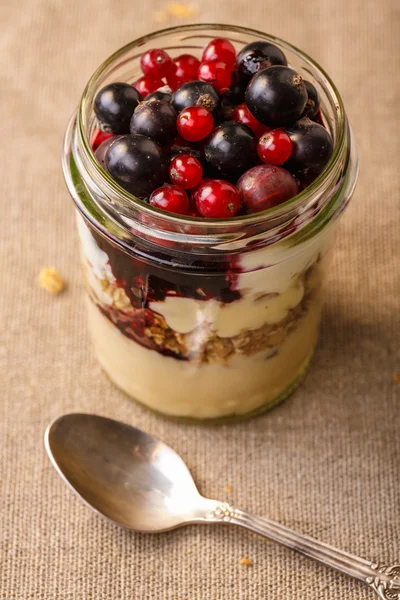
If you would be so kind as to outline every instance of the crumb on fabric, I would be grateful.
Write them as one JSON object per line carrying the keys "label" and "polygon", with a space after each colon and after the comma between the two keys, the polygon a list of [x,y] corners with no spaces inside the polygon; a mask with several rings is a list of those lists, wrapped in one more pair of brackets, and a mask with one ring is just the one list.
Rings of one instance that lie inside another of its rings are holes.
{"label": "crumb on fabric", "polygon": [[167,10],[170,15],[179,18],[190,18],[196,15],[196,10],[191,6],[184,3],[172,3],[168,5]]}
{"label": "crumb on fabric", "polygon": [[152,18],[154,22],[159,23],[166,23],[169,19],[173,18],[184,19],[189,19],[195,16],[198,11],[192,6],[182,3],[170,3],[165,10],[160,10],[152,12]]}
{"label": "crumb on fabric", "polygon": [[395,381],[398,383],[400,383],[400,372],[396,374],[395,377]]}
{"label": "crumb on fabric", "polygon": [[55,268],[51,267],[43,267],[40,271],[38,278],[38,282],[41,287],[53,295],[58,295],[66,288],[66,284],[59,272]]}
{"label": "crumb on fabric", "polygon": [[227,485],[225,488],[225,492],[229,493],[230,492],[231,492],[233,488],[232,485]]}
{"label": "crumb on fabric", "polygon": [[243,557],[240,560],[240,564],[243,565],[248,566],[252,566],[253,563],[249,558]]}

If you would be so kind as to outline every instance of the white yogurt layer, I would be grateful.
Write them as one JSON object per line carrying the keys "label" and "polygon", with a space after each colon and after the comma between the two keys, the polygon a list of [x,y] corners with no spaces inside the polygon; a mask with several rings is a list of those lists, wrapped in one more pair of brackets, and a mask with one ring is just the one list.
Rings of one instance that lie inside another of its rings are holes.
{"label": "white yogurt layer", "polygon": [[276,355],[266,359],[266,351],[252,356],[234,355],[227,365],[217,363],[196,365],[188,361],[177,360],[141,346],[121,333],[100,311],[92,302],[88,301],[89,324],[99,362],[114,383],[132,397],[152,409],[174,416],[205,419],[250,413],[277,400],[280,395],[285,393],[305,368],[316,342],[320,317],[320,304],[316,302],[284,341]]}
{"label": "white yogurt layer", "polygon": [[326,228],[322,233],[299,245],[292,247],[285,245],[279,247],[271,246],[240,255],[239,265],[243,271],[238,278],[237,289],[246,295],[254,296],[260,293],[284,293],[291,284],[294,277],[303,272],[316,261],[319,255],[323,256],[332,244],[333,228]]}
{"label": "white yogurt layer", "polygon": [[220,337],[232,337],[239,334],[243,330],[252,330],[260,328],[266,323],[272,324],[280,321],[286,317],[290,309],[295,307],[301,300],[304,294],[302,282],[297,279],[291,281],[289,287],[280,295],[270,294],[259,298],[249,295],[230,303],[224,304],[213,300],[203,301],[173,296],[168,296],[162,301],[154,301],[149,304],[150,309],[162,315],[172,329],[182,334],[190,332],[203,323],[207,323]]}
{"label": "white yogurt layer", "polygon": [[92,289],[96,296],[103,304],[108,306],[112,304],[112,297],[103,290],[100,281],[105,280],[111,283],[115,283],[116,281],[110,265],[108,255],[102,250],[99,247],[89,228],[79,213],[77,213],[77,220],[78,232],[81,244],[81,253],[85,270],[85,275],[88,285]]}
{"label": "white yogurt layer", "polygon": [[106,279],[111,282],[115,282],[116,281],[111,268],[108,255],[102,250],[99,247],[89,228],[79,213],[77,213],[77,224],[79,236],[83,253],[86,259],[91,266],[94,274],[99,280]]}

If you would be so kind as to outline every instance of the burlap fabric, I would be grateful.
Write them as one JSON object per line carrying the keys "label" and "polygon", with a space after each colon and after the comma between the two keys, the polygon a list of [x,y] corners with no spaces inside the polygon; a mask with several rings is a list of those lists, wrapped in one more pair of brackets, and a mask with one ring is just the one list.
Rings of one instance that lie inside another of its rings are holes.
{"label": "burlap fabric", "polygon": [[[93,411],[137,425],[164,439],[186,458],[203,493],[267,516],[366,558],[399,559],[400,384],[394,380],[400,370],[399,145],[399,5],[393,0],[378,3],[359,0],[217,2],[207,0],[189,5],[195,12],[190,21],[243,23],[285,37],[317,59],[332,75],[342,93],[359,146],[361,174],[357,192],[341,224],[333,267],[329,278],[321,341],[307,381],[290,400],[263,417],[238,425],[209,428],[177,424],[155,416],[134,405],[106,379],[92,355],[81,300],[82,293],[73,210],[60,169],[60,147],[66,123],[90,74],[109,53],[142,33],[170,24],[187,22],[188,5],[168,7],[155,1],[81,0],[1,0],[1,213],[0,226],[1,274],[0,385],[1,407],[0,440],[0,600],[209,600],[298,599],[355,600],[371,598],[373,592],[339,574],[244,531],[226,527],[192,527],[157,536],[131,534],[101,520],[75,498],[56,475],[44,452],[42,438],[45,426],[54,416],[71,411]],[[35,279],[41,266],[56,265],[68,282],[68,290],[56,299],[38,288]],[[252,559],[253,567],[241,566],[240,557]]]}

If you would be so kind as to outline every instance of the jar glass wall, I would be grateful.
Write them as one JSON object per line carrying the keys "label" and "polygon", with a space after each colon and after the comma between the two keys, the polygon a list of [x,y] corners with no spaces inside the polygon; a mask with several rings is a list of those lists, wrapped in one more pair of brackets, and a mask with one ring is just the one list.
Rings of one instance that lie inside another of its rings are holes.
{"label": "jar glass wall", "polygon": [[[356,152],[340,97],[326,74],[309,58],[285,42],[264,34],[241,28],[195,25],[159,32],[136,41],[117,52],[100,67],[90,80],[66,134],[63,161],[64,172],[71,195],[75,201],[91,334],[100,364],[115,383],[133,398],[150,408],[169,416],[200,419],[236,419],[265,410],[285,398],[296,386],[304,374],[317,340],[322,302],[321,286],[327,269],[337,221],[354,190],[357,174]],[[139,75],[139,58],[149,47],[165,48],[173,57],[183,53],[201,54],[203,46],[214,37],[227,37],[239,49],[247,43],[259,39],[271,41],[284,51],[290,65],[316,86],[320,94],[324,121],[334,140],[334,152],[323,173],[307,188],[290,201],[262,213],[223,220],[204,220],[174,215],[156,210],[119,187],[97,163],[90,146],[96,123],[93,112],[93,99],[100,88],[113,81],[133,82]]]}

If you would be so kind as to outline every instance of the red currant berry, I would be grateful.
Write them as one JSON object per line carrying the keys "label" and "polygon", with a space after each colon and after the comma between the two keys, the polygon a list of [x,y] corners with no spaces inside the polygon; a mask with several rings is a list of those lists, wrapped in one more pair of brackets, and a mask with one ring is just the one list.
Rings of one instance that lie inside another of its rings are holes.
{"label": "red currant berry", "polygon": [[154,207],[178,214],[185,215],[189,208],[189,200],[186,192],[179,187],[174,185],[165,185],[153,191],[151,194],[149,202]]}
{"label": "red currant berry", "polygon": [[177,155],[174,159],[173,159],[169,168],[169,173],[172,183],[181,187],[184,189],[191,189],[200,183],[203,173],[202,167],[199,161],[193,156],[189,154]]}
{"label": "red currant berry", "polygon": [[150,76],[144,76],[136,81],[133,86],[141,95],[144,98],[149,94],[164,86],[165,84],[161,79],[149,77]]}
{"label": "red currant berry", "polygon": [[187,216],[194,217],[201,217],[201,216],[197,209],[196,205],[192,206],[191,205],[187,213]]}
{"label": "red currant berry", "polygon": [[175,79],[176,87],[180,87],[184,83],[197,79],[198,69],[200,65],[200,61],[196,57],[189,54],[183,54],[174,59],[174,63],[176,67],[173,77]]}
{"label": "red currant berry", "polygon": [[202,58],[202,61],[216,60],[224,62],[231,71],[235,65],[236,57],[236,51],[232,43],[225,39],[221,38],[217,38],[213,40],[205,47]]}
{"label": "red currant berry", "polygon": [[109,133],[99,130],[97,130],[94,135],[92,142],[92,151],[96,151],[99,146],[106,140],[115,135],[113,133]]}
{"label": "red currant berry", "polygon": [[240,196],[238,191],[235,186],[228,182],[223,180],[213,180],[209,179],[202,182],[196,189],[193,194],[197,208],[201,216],[208,218],[226,218],[234,216],[239,209],[240,205]]}
{"label": "red currant berry", "polygon": [[211,84],[218,92],[222,92],[228,90],[232,81],[232,74],[225,63],[221,61],[203,61],[200,66],[198,72],[198,78],[201,80]]}
{"label": "red currant berry", "polygon": [[200,106],[193,106],[186,108],[179,113],[177,121],[177,126],[178,132],[183,139],[193,142],[199,141],[207,137],[212,130],[214,125],[214,120],[210,111],[204,107]]}
{"label": "red currant berry", "polygon": [[264,133],[269,130],[269,128],[260,123],[252,114],[244,102],[236,107],[232,115],[232,120],[243,124],[248,126],[254,132],[257,137],[259,137]]}
{"label": "red currant berry", "polygon": [[281,165],[288,160],[291,155],[293,146],[292,142],[288,134],[284,131],[280,129],[276,129],[264,134],[259,140],[257,148],[258,155],[263,162],[274,165]]}
{"label": "red currant berry", "polygon": [[162,78],[167,76],[173,66],[171,58],[164,50],[158,49],[153,49],[148,51],[141,56],[140,63],[143,73],[153,78]]}

